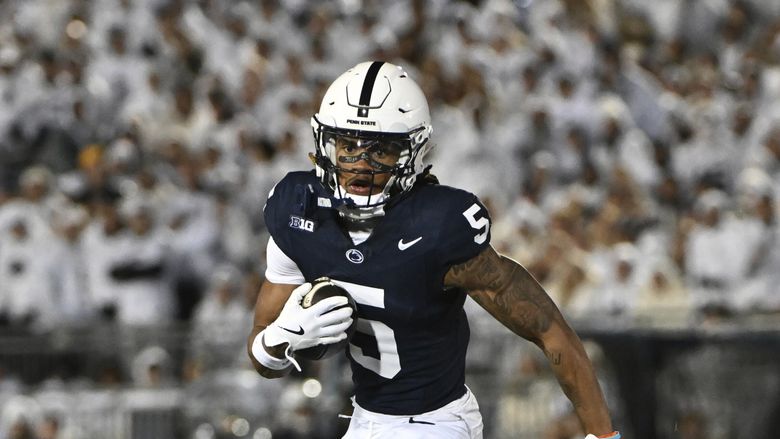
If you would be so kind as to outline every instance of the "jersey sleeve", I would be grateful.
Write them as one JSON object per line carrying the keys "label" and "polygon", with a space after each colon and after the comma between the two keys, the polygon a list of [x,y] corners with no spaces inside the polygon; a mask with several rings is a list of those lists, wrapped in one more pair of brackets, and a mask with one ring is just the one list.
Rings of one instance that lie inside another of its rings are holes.
{"label": "jersey sleeve", "polygon": [[280,207],[279,205],[281,196],[276,189],[281,185],[284,186],[284,179],[275,185],[269,192],[265,205],[263,207],[263,212],[265,224],[269,234],[273,237],[277,236],[279,230],[278,219]]}
{"label": "jersey sleeve", "polygon": [[290,172],[272,188],[263,209],[265,224],[273,244],[272,250],[277,249],[279,253],[294,263],[298,263],[302,251],[300,242],[296,241],[294,234],[298,233],[290,226],[292,215],[304,215],[301,209],[305,208],[301,195],[303,189],[312,184],[307,172]]}
{"label": "jersey sleeve", "polygon": [[290,231],[288,226],[290,215],[290,208],[291,186],[295,186],[293,179],[289,173],[270,190],[266,203],[263,208],[264,219],[266,227],[275,248],[279,249],[280,253],[292,259],[294,256],[294,248],[291,240]]}
{"label": "jersey sleeve", "polygon": [[462,263],[474,257],[490,245],[490,235],[491,221],[488,211],[475,195],[465,192],[459,192],[456,196],[452,197],[445,215],[442,219],[439,237],[438,256],[445,264],[450,266]]}
{"label": "jersey sleeve", "polygon": [[301,284],[305,282],[304,276],[296,263],[283,252],[274,241],[273,237],[270,237],[267,246],[266,256],[267,266],[265,273],[265,278],[269,281],[278,284]]}

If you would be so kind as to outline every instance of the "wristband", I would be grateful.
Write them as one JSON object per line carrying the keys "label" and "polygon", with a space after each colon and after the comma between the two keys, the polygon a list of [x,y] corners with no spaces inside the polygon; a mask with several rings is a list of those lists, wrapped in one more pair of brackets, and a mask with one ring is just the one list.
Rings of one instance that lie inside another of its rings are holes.
{"label": "wristband", "polygon": [[609,434],[597,436],[592,434],[588,434],[585,438],[586,439],[621,439],[621,435],[618,431],[614,431],[610,433]]}
{"label": "wristband", "polygon": [[260,364],[269,369],[276,370],[283,370],[289,367],[293,363],[287,358],[278,358],[271,355],[266,351],[263,341],[263,331],[261,331],[255,338],[252,345],[251,352],[253,356]]}

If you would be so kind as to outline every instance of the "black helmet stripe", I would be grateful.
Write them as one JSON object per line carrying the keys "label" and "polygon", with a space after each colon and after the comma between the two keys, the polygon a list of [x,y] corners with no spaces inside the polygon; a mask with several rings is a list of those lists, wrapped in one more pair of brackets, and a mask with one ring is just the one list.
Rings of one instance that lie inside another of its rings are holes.
{"label": "black helmet stripe", "polygon": [[360,117],[368,117],[368,107],[370,103],[371,96],[377,76],[384,62],[377,61],[372,63],[367,72],[363,85],[359,101],[359,106],[357,116]]}

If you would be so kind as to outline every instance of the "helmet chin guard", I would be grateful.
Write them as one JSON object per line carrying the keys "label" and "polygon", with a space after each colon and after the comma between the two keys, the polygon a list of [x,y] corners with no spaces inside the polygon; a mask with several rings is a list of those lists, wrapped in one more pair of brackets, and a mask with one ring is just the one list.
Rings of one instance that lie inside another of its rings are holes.
{"label": "helmet chin guard", "polygon": [[[432,130],[427,100],[419,87],[402,68],[386,62],[364,62],[347,71],[334,81],[324,95],[319,112],[312,117],[311,122],[315,144],[315,152],[312,156],[317,174],[323,185],[331,191],[334,197],[344,201],[339,209],[343,216],[357,221],[384,215],[384,205],[391,199],[410,190],[418,177],[425,169],[423,158],[430,148],[429,138]],[[371,170],[348,170],[353,174],[363,174],[371,177],[371,192],[374,192],[374,181],[377,174],[390,173],[388,181],[379,193],[365,196],[350,194],[339,184],[339,173],[344,171],[336,157],[336,142],[340,137],[356,139],[362,142],[389,142],[400,149],[399,158],[393,166],[386,166],[374,161],[364,153],[349,160],[341,160],[346,163],[365,160],[371,165]]]}

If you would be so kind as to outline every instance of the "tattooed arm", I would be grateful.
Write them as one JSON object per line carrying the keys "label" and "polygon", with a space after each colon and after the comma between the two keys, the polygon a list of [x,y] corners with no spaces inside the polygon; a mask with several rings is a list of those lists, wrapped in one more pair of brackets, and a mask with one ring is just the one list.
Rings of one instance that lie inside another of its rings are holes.
{"label": "tattooed arm", "polygon": [[516,262],[497,253],[491,246],[477,256],[466,262],[451,268],[445,277],[445,285],[466,289],[472,298],[504,325],[515,333],[533,342],[542,349],[549,361],[562,389],[572,403],[585,431],[596,435],[607,434],[613,431],[607,407],[592,366],[578,337],[566,322],[558,309],[541,286],[525,268]]}

